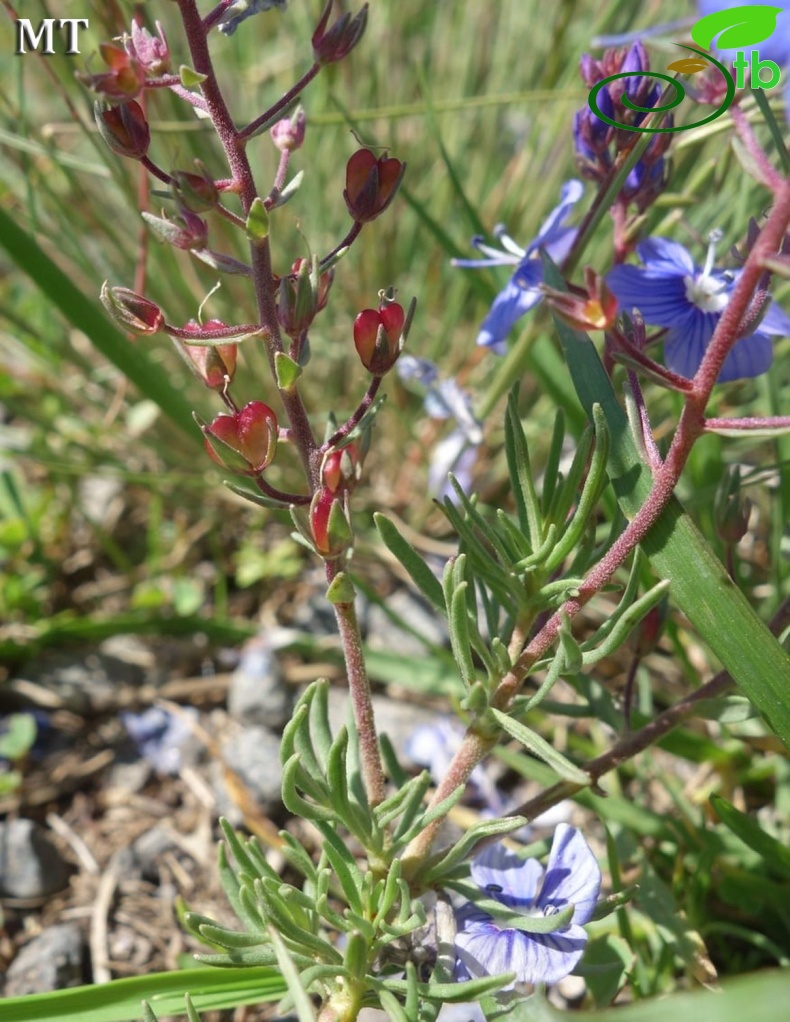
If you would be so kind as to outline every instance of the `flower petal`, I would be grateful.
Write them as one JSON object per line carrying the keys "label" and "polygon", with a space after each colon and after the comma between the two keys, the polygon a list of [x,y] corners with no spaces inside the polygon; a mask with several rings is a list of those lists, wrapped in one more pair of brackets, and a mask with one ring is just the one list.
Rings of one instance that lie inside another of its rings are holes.
{"label": "flower petal", "polygon": [[719,382],[727,382],[743,378],[748,378],[757,376],[768,371],[773,359],[773,347],[771,339],[768,335],[759,331],[749,336],[741,339],[732,348],[725,361],[719,376]]}
{"label": "flower petal", "polygon": [[[515,972],[518,982],[555,984],[572,971],[582,956],[588,936],[582,927],[574,925],[561,933],[537,935],[509,929],[501,930],[492,922],[484,923],[478,922],[456,935],[455,944],[458,957],[473,977],[492,975],[505,972]],[[511,989],[513,985],[502,988]]]}
{"label": "flower petal", "polygon": [[772,301],[759,325],[758,332],[783,337],[790,337],[790,316],[782,308],[777,305],[775,301]]}
{"label": "flower petal", "polygon": [[679,243],[667,238],[657,237],[645,239],[637,247],[637,252],[640,258],[647,268],[662,270],[668,273],[674,273],[682,276],[694,274],[697,270],[693,260],[687,249]]}
{"label": "flower petal", "polygon": [[527,248],[527,255],[541,247],[546,248],[555,240],[558,231],[564,223],[576,203],[581,199],[584,189],[582,182],[575,179],[571,179],[563,184],[560,195],[560,203],[555,207],[544,221],[539,230],[537,235]]}
{"label": "flower petal", "polygon": [[595,857],[580,831],[562,822],[555,831],[544,880],[536,902],[538,909],[563,908],[569,904],[576,905],[572,924],[584,924],[590,919],[599,895],[601,880],[601,873]]}
{"label": "flower petal", "polygon": [[498,354],[504,354],[506,347],[506,337],[515,323],[541,300],[541,293],[537,288],[526,290],[516,283],[515,274],[495,299],[481,327],[477,340],[478,345],[491,348]]}
{"label": "flower petal", "polygon": [[657,326],[672,327],[682,325],[691,311],[696,308],[686,295],[686,287],[683,276],[630,265],[621,265],[612,269],[606,277],[606,283],[625,311],[638,309],[646,323]]}
{"label": "flower petal", "polygon": [[534,903],[538,887],[544,871],[539,862],[533,858],[525,860],[512,852],[499,842],[485,847],[474,860],[471,867],[471,876],[475,883],[490,896],[509,908],[529,910]]}
{"label": "flower petal", "polygon": [[685,323],[679,325],[668,333],[664,345],[664,362],[668,369],[684,377],[692,378],[696,373],[720,316],[712,313],[703,313],[698,310],[693,314],[688,316]]}

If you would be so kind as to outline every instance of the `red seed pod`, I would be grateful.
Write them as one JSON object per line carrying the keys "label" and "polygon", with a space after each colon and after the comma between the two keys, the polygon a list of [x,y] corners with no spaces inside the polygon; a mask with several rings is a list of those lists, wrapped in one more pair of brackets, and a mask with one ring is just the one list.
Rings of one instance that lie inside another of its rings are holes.
{"label": "red seed pod", "polygon": [[222,444],[238,455],[247,463],[250,474],[256,474],[264,470],[274,458],[278,437],[278,426],[275,412],[261,401],[251,401],[235,414],[217,416],[210,425],[202,427],[210,447],[209,452],[213,458],[226,467],[232,467],[223,458]]}
{"label": "red seed pod", "polygon": [[197,214],[216,207],[219,200],[219,192],[212,178],[207,174],[198,174],[182,171],[173,171],[171,175],[171,191],[182,209]]}
{"label": "red seed pod", "polygon": [[94,116],[102,138],[116,154],[138,160],[146,155],[150,144],[150,130],[143,109],[136,101],[111,106],[107,106],[98,102],[94,104]]}
{"label": "red seed pod", "polygon": [[300,258],[293,263],[291,273],[281,279],[278,287],[277,310],[278,320],[285,333],[292,338],[298,338],[308,329],[316,315],[325,307],[334,275],[333,269],[319,274],[317,263],[309,260]]}
{"label": "red seed pod", "polygon": [[402,347],[401,339],[405,318],[405,313],[401,305],[395,302],[384,302],[378,310],[366,309],[359,313],[355,320],[353,330],[355,347],[362,363],[369,372],[375,376],[381,376],[388,372],[396,362]]}
{"label": "red seed pod", "polygon": [[363,455],[361,444],[357,441],[353,441],[344,447],[328,452],[324,459],[322,467],[322,479],[325,487],[333,493],[340,491],[348,492],[355,486],[361,476],[361,466]]}
{"label": "red seed pod", "polygon": [[347,163],[346,174],[346,186],[343,196],[350,214],[357,223],[370,222],[381,214],[391,202],[395,195],[405,172],[406,164],[394,158],[381,157],[377,158],[370,149],[362,149],[354,153]]}
{"label": "red seed pod", "polygon": [[146,74],[140,64],[123,49],[110,43],[102,43],[99,48],[105,63],[111,68],[108,72],[92,75],[78,73],[77,77],[90,88],[110,100],[126,102],[137,97],[144,87]]}
{"label": "red seed pod", "polygon": [[352,531],[344,510],[342,500],[326,487],[317,491],[311,504],[309,515],[311,532],[317,552],[329,561],[342,556],[350,548],[353,538]]}
{"label": "red seed pod", "polygon": [[100,299],[111,318],[124,330],[134,334],[142,335],[155,334],[165,327],[165,317],[158,305],[141,295],[127,288],[121,287],[109,287],[105,281],[100,292]]}
{"label": "red seed pod", "polygon": [[366,27],[368,8],[367,2],[354,17],[348,12],[343,13],[327,31],[327,27],[334,0],[328,0],[312,37],[312,44],[315,62],[324,65],[339,61],[349,54],[361,37]]}
{"label": "red seed pod", "polygon": [[[209,389],[221,391],[234,377],[237,363],[238,345],[233,343],[214,345],[198,345],[180,342],[176,339],[180,350],[188,360],[190,365]],[[222,328],[226,325],[218,320],[209,320],[202,325],[192,320],[183,327],[184,332],[199,336],[203,331]]]}

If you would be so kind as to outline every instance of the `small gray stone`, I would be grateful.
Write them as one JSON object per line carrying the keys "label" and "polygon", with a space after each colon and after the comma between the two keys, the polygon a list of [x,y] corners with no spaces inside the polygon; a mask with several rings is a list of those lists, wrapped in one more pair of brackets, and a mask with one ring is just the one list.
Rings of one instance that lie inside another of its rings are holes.
{"label": "small gray stone", "polygon": [[279,757],[280,737],[263,727],[251,726],[242,730],[236,736],[226,739],[221,750],[225,762],[244,782],[262,810],[273,810],[281,804],[282,769]]}
{"label": "small gray stone", "polygon": [[8,968],[4,993],[6,997],[16,997],[31,994],[49,992],[80,985],[86,982],[85,969],[85,947],[81,931],[74,922],[50,926],[21,949]]}
{"label": "small gray stone", "polygon": [[140,666],[110,655],[91,650],[83,653],[74,652],[47,651],[27,663],[14,680],[24,680],[52,692],[58,697],[63,707],[77,713],[95,712],[115,704],[119,688],[140,686],[145,680],[145,672]]}
{"label": "small gray stone", "polygon": [[170,825],[166,822],[160,822],[140,835],[133,843],[132,850],[134,861],[146,879],[154,879],[158,877],[158,862],[165,852],[177,847]]}
{"label": "small gray stone", "polygon": [[30,819],[21,818],[0,823],[0,894],[11,898],[32,899],[46,897],[64,888],[69,877],[69,868],[51,842],[44,828]]}
{"label": "small gray stone", "polygon": [[[437,711],[400,700],[395,700],[385,695],[373,694],[372,701],[378,734],[386,734],[402,761],[407,763],[406,744],[418,727],[435,723],[437,719]],[[342,725],[348,725],[351,712],[350,699],[347,690],[332,687],[329,691],[329,722],[334,735]]]}
{"label": "small gray stone", "polygon": [[445,646],[449,640],[446,621],[421,597],[407,589],[400,589],[385,597],[386,608],[427,641],[422,641],[409,631],[405,631],[392,619],[381,605],[371,605],[368,615],[368,643],[372,649],[395,651],[408,656],[423,657],[426,653],[426,645]]}
{"label": "small gray stone", "polygon": [[260,635],[249,641],[244,647],[239,664],[231,677],[228,695],[228,710],[231,717],[245,725],[259,725],[276,730],[282,728],[290,718],[295,700],[295,692],[287,686],[276,653],[264,635]]}

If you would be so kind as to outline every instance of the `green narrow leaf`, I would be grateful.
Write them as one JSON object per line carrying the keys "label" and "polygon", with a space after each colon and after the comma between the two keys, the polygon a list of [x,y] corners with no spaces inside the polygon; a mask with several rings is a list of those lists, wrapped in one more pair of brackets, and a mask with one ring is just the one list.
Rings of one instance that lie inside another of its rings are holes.
{"label": "green narrow leaf", "polygon": [[535,551],[541,545],[542,535],[542,525],[540,507],[532,476],[527,442],[518,412],[518,392],[515,387],[508,396],[508,403],[505,424],[505,447],[509,472],[513,487],[519,521],[522,530],[529,539],[532,550]]}
{"label": "green narrow leaf", "polygon": [[310,998],[300,980],[299,973],[295,964],[284,942],[274,927],[270,927],[270,938],[275,950],[279,966],[288,988],[299,1022],[315,1022],[316,1018]]}
{"label": "green narrow leaf", "polygon": [[[640,544],[656,573],[670,581],[673,600],[782,741],[790,748],[790,701],[788,694],[790,658],[749,604],[678,501],[674,496]],[[555,317],[555,325],[578,396],[590,419],[594,402],[600,403],[606,417],[611,439],[608,470],[613,489],[625,516],[631,520],[644,503],[651,489],[651,472],[639,458],[625,414],[617,400],[609,378],[589,337],[568,327]],[[564,283],[555,266],[546,260],[544,267],[546,283],[562,290]]]}
{"label": "green narrow leaf", "polygon": [[720,820],[739,838],[763,858],[767,866],[784,877],[790,879],[790,849],[764,830],[756,820],[736,808],[720,796],[712,795],[710,801]]}
{"label": "green narrow leaf", "polygon": [[88,337],[95,348],[135,384],[140,393],[150,400],[197,445],[203,446],[201,436],[194,426],[191,408],[180,390],[173,386],[162,368],[153,361],[137,343],[129,341],[107,319],[97,300],[92,302],[48,256],[29,233],[20,228],[4,209],[0,206],[0,246],[5,247],[12,261],[40,288],[47,300],[61,312],[65,318]]}
{"label": "green narrow leaf", "polygon": [[434,608],[444,614],[445,604],[441,584],[425,562],[416,551],[401,535],[395,526],[382,513],[374,513],[374,522],[381,538],[389,550],[405,568],[420,591],[429,601]]}
{"label": "green narrow leaf", "polygon": [[571,783],[587,786],[591,783],[590,778],[586,773],[577,767],[540,736],[519,722],[514,720],[506,714],[496,709],[490,711],[504,731],[519,742],[530,752],[551,767],[557,775]]}

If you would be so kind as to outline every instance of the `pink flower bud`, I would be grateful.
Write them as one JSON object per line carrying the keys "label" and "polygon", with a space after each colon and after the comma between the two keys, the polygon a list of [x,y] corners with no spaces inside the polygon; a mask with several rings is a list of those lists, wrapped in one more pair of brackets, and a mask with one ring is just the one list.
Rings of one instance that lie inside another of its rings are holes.
{"label": "pink flower bud", "polygon": [[353,330],[355,346],[363,365],[373,376],[381,376],[390,370],[397,360],[401,349],[401,337],[405,316],[402,306],[395,302],[384,302],[378,310],[366,309],[359,313],[355,320]]}
{"label": "pink flower bud", "polygon": [[349,54],[361,37],[366,27],[368,8],[367,2],[353,18],[349,12],[343,13],[327,31],[327,27],[334,0],[328,0],[312,37],[314,60],[319,64],[326,65],[340,60]]}
{"label": "pink flower bud", "polygon": [[349,213],[356,222],[363,223],[371,221],[380,215],[392,201],[405,172],[406,164],[394,158],[378,157],[369,149],[362,149],[354,153],[347,163],[346,174],[346,187],[343,194]]}
{"label": "pink flower bud", "polygon": [[110,288],[105,281],[100,292],[100,299],[111,318],[124,330],[134,334],[142,335],[155,334],[165,327],[165,318],[160,308],[154,303],[143,296],[127,288],[121,287]]}
{"label": "pink flower bud", "polygon": [[275,146],[281,151],[294,151],[301,148],[305,139],[306,119],[305,112],[301,106],[297,106],[296,110],[288,116],[275,123],[270,130],[270,135]]}
{"label": "pink flower bud", "polygon": [[96,122],[103,139],[116,154],[138,160],[147,154],[150,143],[150,130],[142,108],[135,100],[125,103],[106,107],[98,102],[94,104],[94,113]]}
{"label": "pink flower bud", "polygon": [[251,401],[235,414],[217,416],[210,425],[203,427],[209,453],[214,460],[226,467],[231,467],[223,457],[222,445],[241,457],[246,463],[251,474],[262,472],[273,460],[276,450],[278,435],[278,426],[275,414],[267,405],[259,401]]}

